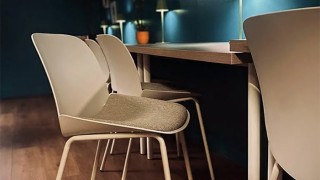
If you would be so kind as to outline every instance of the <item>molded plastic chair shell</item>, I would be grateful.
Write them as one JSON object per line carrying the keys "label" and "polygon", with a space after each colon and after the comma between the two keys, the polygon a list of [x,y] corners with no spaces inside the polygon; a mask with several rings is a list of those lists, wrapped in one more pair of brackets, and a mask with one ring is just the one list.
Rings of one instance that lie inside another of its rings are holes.
{"label": "molded plastic chair shell", "polygon": [[[155,99],[168,100],[175,102],[190,101],[190,100],[194,102],[196,107],[200,128],[209,168],[211,179],[214,179],[214,175],[211,160],[209,149],[207,142],[199,103],[194,97],[199,95],[185,90],[178,90],[170,87],[163,84],[155,83],[141,83],[137,69],[130,53],[126,47],[121,40],[114,36],[110,35],[97,35],[97,41],[101,48],[105,56],[110,68],[112,88],[114,90],[121,94],[131,95],[136,96],[146,97]],[[177,149],[179,148],[177,145]]]}
{"label": "molded plastic chair shell", "polygon": [[[72,118],[65,118],[61,115],[80,116],[92,116],[98,113],[102,106],[106,101],[109,93],[105,90],[107,86],[105,82],[105,77],[98,64],[94,55],[86,45],[85,43],[79,43],[79,39],[76,37],[63,35],[51,34],[36,34],[31,35],[36,48],[41,58],[51,86],[58,112],[61,131],[64,136],[70,136],[76,134],[80,134],[94,132],[106,132],[107,127],[99,124],[75,120]],[[92,68],[98,68],[98,70],[92,72]],[[77,49],[81,49],[81,51],[77,51]]]}
{"label": "molded plastic chair shell", "polygon": [[105,57],[102,51],[102,50],[97,42],[91,39],[84,39],[85,42],[93,52],[95,56],[99,63],[103,73],[104,73],[107,79],[106,82],[109,83],[111,82],[109,66],[108,65]]}
{"label": "molded plastic chair shell", "polygon": [[265,120],[270,148],[273,155],[281,167],[293,177],[297,179],[319,179],[320,175],[320,108],[320,7],[312,8],[299,9],[280,12],[251,17],[244,22],[244,29],[257,73],[261,89],[262,97],[264,106]]}
{"label": "molded plastic chair shell", "polygon": [[[189,112],[181,105],[153,99],[115,94],[108,96],[107,85],[105,82],[105,77],[93,53],[90,49],[83,41],[76,37],[68,35],[36,33],[32,35],[32,39],[42,62],[50,83],[56,103],[61,130],[64,136],[73,136],[66,142],[60,164],[56,179],[61,179],[67,158],[68,153],[72,142],[76,141],[91,140],[99,140],[91,179],[95,178],[97,163],[100,151],[100,139],[153,137],[159,141],[164,171],[165,178],[170,180],[170,172],[165,144],[162,138],[158,135],[150,132],[168,134],[179,133],[183,136],[181,131],[186,127],[189,121]],[[187,156],[185,155],[187,172],[190,172],[190,164]],[[132,130],[144,131],[144,133],[125,133],[134,131]],[[126,170],[124,170],[123,178],[125,178]],[[117,132],[117,134],[110,134],[110,132]],[[128,155],[127,154],[126,163],[127,164]]]}

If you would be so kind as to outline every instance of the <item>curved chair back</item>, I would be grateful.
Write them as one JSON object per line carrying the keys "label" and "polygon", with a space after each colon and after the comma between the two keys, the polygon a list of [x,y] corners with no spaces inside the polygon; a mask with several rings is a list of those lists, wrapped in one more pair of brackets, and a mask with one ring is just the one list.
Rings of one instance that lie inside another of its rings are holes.
{"label": "curved chair back", "polygon": [[102,50],[97,42],[91,39],[85,39],[86,44],[87,44],[94,54],[99,63],[102,70],[106,77],[106,82],[110,83],[111,79],[110,78],[110,72],[109,67],[107,63],[106,59],[102,51]]}
{"label": "curved chair back", "polygon": [[105,78],[94,55],[87,45],[80,39],[69,35],[36,33],[32,35],[32,39],[37,50],[46,72],[53,92],[58,112],[61,127],[61,115],[77,116],[89,116],[97,113],[102,107],[108,97],[107,86],[105,82]]}
{"label": "curved chair back", "polygon": [[127,95],[140,96],[142,92],[142,88],[141,85],[135,64],[130,53],[126,47],[117,37],[110,35],[98,35],[97,40],[106,57],[108,64],[110,68],[112,88],[114,90],[121,94]]}
{"label": "curved chair back", "polygon": [[248,19],[244,22],[244,28],[245,32],[256,69],[260,85],[264,107],[265,119],[270,149],[276,160],[283,169],[296,179],[318,179],[320,176],[319,166],[320,168],[320,58],[320,7],[286,11],[252,17]]}

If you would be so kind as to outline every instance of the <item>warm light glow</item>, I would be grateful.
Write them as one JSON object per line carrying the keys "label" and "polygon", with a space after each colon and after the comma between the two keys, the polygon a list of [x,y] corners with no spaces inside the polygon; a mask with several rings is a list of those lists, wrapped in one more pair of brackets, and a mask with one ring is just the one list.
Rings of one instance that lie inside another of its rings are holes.
{"label": "warm light glow", "polygon": [[177,9],[173,10],[174,13],[179,14],[183,14],[188,12],[188,10],[182,9]]}
{"label": "warm light glow", "polygon": [[127,21],[123,20],[118,20],[115,22],[119,23],[123,23]]}
{"label": "warm light glow", "polygon": [[169,10],[167,9],[157,9],[156,12],[167,12]]}

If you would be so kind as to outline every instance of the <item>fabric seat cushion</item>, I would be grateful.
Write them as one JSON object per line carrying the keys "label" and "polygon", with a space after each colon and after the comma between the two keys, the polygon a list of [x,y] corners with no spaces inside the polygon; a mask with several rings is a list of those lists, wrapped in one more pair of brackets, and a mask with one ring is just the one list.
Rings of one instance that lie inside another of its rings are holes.
{"label": "fabric seat cushion", "polygon": [[100,112],[91,118],[92,120],[107,123],[107,124],[126,127],[134,129],[145,130],[167,134],[171,134],[184,129],[188,122],[189,118],[189,114],[185,107],[179,104],[173,103],[152,99],[139,97],[129,96],[117,94],[111,94],[108,99],[106,103],[103,107]]}

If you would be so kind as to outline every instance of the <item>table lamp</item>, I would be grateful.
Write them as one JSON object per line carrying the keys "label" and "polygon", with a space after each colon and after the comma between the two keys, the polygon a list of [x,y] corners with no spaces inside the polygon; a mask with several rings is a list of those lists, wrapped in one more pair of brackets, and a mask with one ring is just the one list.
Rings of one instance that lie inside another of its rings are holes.
{"label": "table lamp", "polygon": [[160,12],[161,14],[161,20],[162,36],[162,43],[164,43],[164,12],[167,12],[168,10],[166,2],[166,0],[158,0],[157,3],[156,12]]}
{"label": "table lamp", "polygon": [[126,20],[124,18],[122,14],[118,14],[117,17],[117,21],[115,22],[119,23],[120,27],[121,39],[123,42],[123,24]]}
{"label": "table lamp", "polygon": [[243,24],[242,20],[243,22],[242,13],[242,0],[239,0],[239,37],[237,38],[242,39],[244,38],[242,38],[243,30]]}
{"label": "table lamp", "polygon": [[101,24],[100,27],[102,28],[103,32],[103,34],[106,34],[106,30],[108,26],[106,23],[107,22],[103,20],[102,22],[101,20]]}

